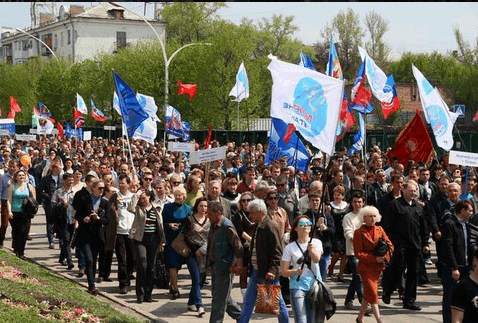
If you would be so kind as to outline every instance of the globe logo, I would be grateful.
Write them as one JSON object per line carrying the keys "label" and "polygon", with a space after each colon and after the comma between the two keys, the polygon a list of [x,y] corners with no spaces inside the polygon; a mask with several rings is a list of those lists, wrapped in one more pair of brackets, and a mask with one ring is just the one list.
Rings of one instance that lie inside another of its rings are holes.
{"label": "globe logo", "polygon": [[317,81],[309,77],[304,77],[298,82],[294,90],[294,109],[299,115],[309,123],[307,126],[300,123],[296,123],[303,128],[301,132],[311,136],[319,135],[325,126],[327,121],[327,101],[321,84]]}
{"label": "globe logo", "polygon": [[444,110],[440,106],[434,105],[430,105],[432,106],[427,106],[426,109],[431,126],[434,133],[437,138],[443,136],[446,132],[448,128],[448,120]]}

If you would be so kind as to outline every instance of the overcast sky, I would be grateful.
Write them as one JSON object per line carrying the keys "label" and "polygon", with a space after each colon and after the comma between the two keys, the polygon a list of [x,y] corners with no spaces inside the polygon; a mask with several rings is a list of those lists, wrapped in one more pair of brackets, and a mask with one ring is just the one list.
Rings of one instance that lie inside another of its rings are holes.
{"label": "overcast sky", "polygon": [[[274,14],[291,15],[295,17],[294,22],[300,30],[294,35],[306,44],[312,44],[320,38],[320,32],[326,23],[330,22],[339,11],[349,7],[359,14],[363,29],[365,29],[363,21],[367,12],[373,10],[389,21],[389,31],[385,34],[384,39],[392,48],[392,52],[400,54],[408,51],[417,52],[430,52],[437,51],[444,54],[457,48],[453,33],[453,26],[458,26],[465,38],[474,46],[478,35],[478,3],[436,2],[428,2],[419,3],[407,2],[401,3],[393,2],[389,3],[383,2],[300,2],[292,3],[288,2],[266,3],[240,2],[227,2],[228,8],[219,10],[220,16],[238,25],[243,16],[258,21],[263,17],[270,18]],[[25,28],[30,26],[30,3],[0,2],[0,27]],[[124,2],[123,4],[139,13],[143,13],[144,7],[144,2]],[[153,14],[153,3],[146,5],[146,15],[151,18]],[[87,7],[93,3],[90,2],[75,3]],[[56,5],[69,4],[60,2]]]}

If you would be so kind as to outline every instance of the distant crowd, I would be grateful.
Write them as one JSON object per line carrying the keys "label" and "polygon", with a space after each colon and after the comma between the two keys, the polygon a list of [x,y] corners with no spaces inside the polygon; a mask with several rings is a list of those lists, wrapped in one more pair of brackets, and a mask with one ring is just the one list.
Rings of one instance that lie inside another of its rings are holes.
{"label": "distant crowd", "polygon": [[[419,311],[421,307],[417,295],[417,286],[431,284],[426,270],[435,265],[443,288],[442,313],[444,322],[478,322],[478,189],[476,169],[449,164],[449,156],[436,157],[428,163],[409,161],[404,165],[395,158],[390,159],[375,145],[362,157],[359,152],[347,157],[345,146],[332,156],[314,153],[306,170],[298,170],[284,157],[265,165],[266,145],[228,142],[225,159],[191,166],[186,153],[168,151],[162,141],[153,145],[140,140],[131,140],[131,153],[124,139],[111,140],[99,137],[88,141],[73,141],[55,136],[42,136],[36,141],[16,141],[14,137],[4,136],[1,140],[0,177],[1,211],[0,248],[4,243],[7,227],[11,225],[13,251],[18,257],[25,259],[32,215],[27,212],[25,201],[30,196],[44,207],[49,248],[59,250],[58,262],[88,281],[88,293],[96,296],[98,282],[116,280],[119,294],[128,294],[134,287],[137,303],[154,302],[154,288],[167,288],[173,300],[182,297],[178,287],[178,270],[187,265],[192,285],[188,296],[188,309],[201,317],[206,313],[200,289],[210,283],[213,297],[209,322],[222,322],[226,313],[239,322],[249,322],[255,306],[264,306],[264,283],[279,286],[275,307],[279,322],[290,322],[287,305],[291,304],[294,322],[322,322],[339,301],[347,310],[355,310],[355,298],[359,303],[357,322],[362,322],[365,316],[373,315],[377,322],[382,322],[378,300],[389,305],[393,296],[402,300],[404,310]],[[327,282],[333,279],[348,285],[346,297],[341,300],[326,297]],[[238,275],[243,300],[241,307],[230,294],[234,275]],[[117,277],[111,277],[114,256],[117,262]],[[430,243],[435,244],[436,255],[430,252]],[[220,143],[213,140],[212,147],[219,147]],[[205,146],[195,142],[196,150]]]}

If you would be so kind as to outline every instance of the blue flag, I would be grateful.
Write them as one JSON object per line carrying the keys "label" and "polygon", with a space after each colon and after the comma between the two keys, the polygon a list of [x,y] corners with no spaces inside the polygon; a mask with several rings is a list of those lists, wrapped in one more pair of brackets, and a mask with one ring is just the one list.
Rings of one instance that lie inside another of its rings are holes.
{"label": "blue flag", "polygon": [[349,155],[353,154],[356,151],[362,150],[365,138],[365,123],[363,117],[361,113],[359,113],[359,123],[360,127],[356,134],[354,135],[353,140],[354,138],[354,143],[347,153]]}
{"label": "blue flag", "polygon": [[113,71],[113,74],[118,95],[119,103],[124,124],[126,125],[127,131],[129,137],[133,137],[136,130],[144,120],[148,118],[148,114],[139,103],[133,90]]}
{"label": "blue flag", "polygon": [[41,102],[39,102],[39,108],[40,116],[43,117],[50,117],[52,116],[50,111],[46,105],[45,105]]}
{"label": "blue flag", "polygon": [[355,81],[351,91],[351,95],[352,99],[351,108],[356,111],[363,114],[368,114],[374,111],[372,105],[370,104],[371,92],[364,87],[365,75],[365,69],[366,63],[365,65],[366,60],[364,59],[360,67]]}
{"label": "blue flag", "polygon": [[283,121],[276,118],[272,118],[272,122],[269,143],[269,147],[265,159],[265,164],[270,166],[270,162],[278,160],[281,156],[288,156],[287,166],[296,166],[296,158],[297,160],[297,170],[306,171],[310,156],[301,140],[299,138],[295,133],[291,136],[288,144],[285,143],[284,139],[288,125]]}
{"label": "blue flag", "polygon": [[329,57],[328,62],[326,68],[326,74],[335,78],[341,79],[342,81],[343,77],[343,76],[340,63],[339,64],[339,59],[334,43],[332,36],[331,35],[330,42]]}
{"label": "blue flag", "polygon": [[165,129],[166,133],[168,133],[180,138],[183,138],[184,133],[183,124],[181,121],[181,115],[178,110],[177,110],[173,107],[169,105],[167,105],[166,113],[165,118],[166,119],[165,123]]}
{"label": "blue flag", "polygon": [[78,128],[76,129],[72,128],[68,122],[67,122],[64,129],[64,135],[69,139],[73,137],[78,138],[82,141],[83,139],[83,130],[82,128]]}
{"label": "blue flag", "polygon": [[182,139],[185,141],[189,141],[190,139],[190,124],[187,122],[183,121],[182,123],[183,129],[183,134]]}
{"label": "blue flag", "polygon": [[308,54],[303,54],[302,50],[301,49],[300,56],[300,61],[299,66],[305,67],[315,71],[315,68]]}

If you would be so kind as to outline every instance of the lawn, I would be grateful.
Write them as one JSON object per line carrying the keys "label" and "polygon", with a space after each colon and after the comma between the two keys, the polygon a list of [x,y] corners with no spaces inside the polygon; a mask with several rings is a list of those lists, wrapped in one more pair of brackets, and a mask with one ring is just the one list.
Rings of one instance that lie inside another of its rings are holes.
{"label": "lawn", "polygon": [[145,321],[131,315],[117,311],[111,304],[87,293],[75,283],[65,279],[35,264],[19,259],[0,248],[0,322],[17,322],[21,323],[38,322],[92,322],[141,323]]}

